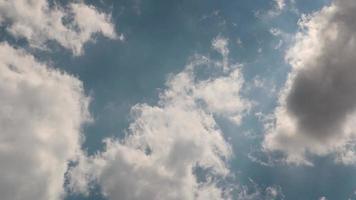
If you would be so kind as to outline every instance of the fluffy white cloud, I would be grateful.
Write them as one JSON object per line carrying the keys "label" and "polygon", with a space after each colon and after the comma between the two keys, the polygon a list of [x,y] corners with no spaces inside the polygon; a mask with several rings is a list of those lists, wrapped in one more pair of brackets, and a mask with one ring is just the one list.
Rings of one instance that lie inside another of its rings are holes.
{"label": "fluffy white cloud", "polygon": [[2,200],[59,200],[63,195],[64,175],[67,169],[68,161],[76,157],[80,152],[81,134],[80,136],[81,125],[89,119],[89,115],[87,111],[88,99],[83,93],[82,83],[74,77],[62,72],[49,68],[45,65],[37,62],[33,57],[20,50],[15,49],[5,43],[0,43],[0,156],[0,192]]}
{"label": "fluffy white cloud", "polygon": [[[161,93],[159,102],[154,106],[143,104],[136,105],[132,110],[134,120],[129,128],[127,137],[122,140],[109,139],[105,141],[106,149],[102,152],[83,161],[71,171],[72,179],[72,187],[78,190],[86,191],[86,179],[95,180],[101,186],[103,194],[111,200],[121,199],[130,200],[150,200],[163,199],[168,200],[219,199],[229,199],[230,191],[224,184],[219,184],[218,180],[229,175],[229,170],[226,164],[232,153],[229,144],[225,141],[219,128],[214,119],[215,114],[231,119],[235,122],[239,122],[243,113],[249,107],[249,103],[240,96],[240,91],[243,80],[240,70],[237,66],[226,65],[222,62],[216,62],[204,57],[197,57],[189,63],[184,71],[168,78],[166,90]],[[197,75],[199,70],[206,70],[211,67],[216,69],[218,73],[203,80]],[[227,44],[218,45],[224,61],[228,53],[225,49]]]}
{"label": "fluffy white cloud", "polygon": [[71,50],[76,56],[82,53],[83,46],[86,42],[90,41],[95,33],[100,33],[105,36],[113,39],[117,37],[114,26],[110,21],[110,16],[104,13],[98,11],[92,6],[87,5],[81,1],[67,4],[66,7],[62,7],[55,3],[50,4],[47,0],[7,0],[3,1],[0,1],[0,25],[6,27],[6,29],[9,33],[18,38],[25,38],[32,47],[46,48],[46,42],[53,40],[57,42],[63,47]]}
{"label": "fluffy white cloud", "polygon": [[354,163],[356,159],[354,150],[356,131],[355,123],[356,95],[356,58],[354,54],[356,50],[356,27],[353,23],[356,19],[356,1],[350,0],[335,0],[332,4],[311,15],[303,16],[300,22],[301,30],[296,36],[296,43],[287,53],[287,59],[293,66],[284,89],[281,93],[280,100],[280,105],[275,112],[275,121],[265,138],[264,147],[267,151],[280,151],[285,153],[287,162],[302,164],[312,164],[307,158],[308,154],[323,156],[329,154],[335,154],[337,160],[346,163]]}
{"label": "fluffy white cloud", "polygon": [[240,123],[242,115],[241,115],[244,111],[248,110],[251,106],[249,102],[239,97],[240,95],[240,91],[244,81],[241,74],[240,70],[234,70],[227,76],[198,83],[194,89],[195,98],[200,99],[204,102],[210,112],[227,117],[232,121],[238,124]]}

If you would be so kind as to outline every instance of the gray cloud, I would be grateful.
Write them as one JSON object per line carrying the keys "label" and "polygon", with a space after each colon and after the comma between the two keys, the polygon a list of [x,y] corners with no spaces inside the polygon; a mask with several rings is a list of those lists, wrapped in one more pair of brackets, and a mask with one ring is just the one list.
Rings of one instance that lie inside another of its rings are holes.
{"label": "gray cloud", "polygon": [[356,71],[356,61],[355,56],[351,55],[346,60],[335,57],[335,51],[341,51],[344,57],[347,52],[343,52],[343,48],[331,48],[330,52],[326,52],[323,56],[316,60],[317,66],[310,66],[310,69],[303,69],[299,71],[295,78],[286,100],[287,111],[297,119],[298,125],[298,129],[303,133],[318,139],[328,138],[334,135],[340,135],[343,124],[348,115],[354,112],[356,105],[356,81],[355,77]]}
{"label": "gray cloud", "polygon": [[275,111],[276,123],[266,136],[265,144],[266,150],[280,150],[286,152],[289,162],[307,162],[304,154],[308,152],[313,154],[322,155],[333,153],[339,154],[350,141],[354,138],[356,130],[353,126],[356,103],[356,27],[354,23],[356,19],[356,2],[351,0],[335,0],[332,4],[311,15],[303,16],[300,22],[301,30],[296,36],[296,43],[288,52],[286,57],[293,67],[285,87],[281,94],[280,105]]}

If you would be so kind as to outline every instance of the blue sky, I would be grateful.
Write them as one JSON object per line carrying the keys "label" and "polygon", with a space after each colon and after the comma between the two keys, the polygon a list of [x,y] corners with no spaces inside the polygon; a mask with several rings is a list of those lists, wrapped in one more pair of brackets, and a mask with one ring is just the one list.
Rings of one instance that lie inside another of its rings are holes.
{"label": "blue sky", "polygon": [[[94,199],[112,200],[175,199],[185,200],[202,199],[270,200],[275,199],[297,200],[356,199],[355,153],[354,112],[356,107],[353,102],[355,90],[353,76],[355,64],[353,54],[356,29],[352,23],[356,18],[353,12],[356,7],[352,0],[288,0],[282,1],[252,0],[194,1],[134,0],[50,1],[40,0],[33,4],[18,0],[0,4],[1,46],[0,79],[0,129],[4,130],[0,135],[0,176],[6,176],[0,183],[0,192],[9,200],[16,194],[15,199],[85,200]],[[64,16],[58,22],[56,12]]]}

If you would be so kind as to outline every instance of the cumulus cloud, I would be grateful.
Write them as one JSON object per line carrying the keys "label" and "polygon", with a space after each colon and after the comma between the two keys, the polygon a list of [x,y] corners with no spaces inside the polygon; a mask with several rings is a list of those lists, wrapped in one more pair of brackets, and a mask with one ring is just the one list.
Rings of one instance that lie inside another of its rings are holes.
{"label": "cumulus cloud", "polygon": [[[160,94],[159,102],[155,105],[140,104],[133,107],[132,114],[134,120],[128,130],[127,136],[123,140],[109,139],[105,141],[106,147],[104,151],[83,161],[76,167],[71,170],[72,186],[75,190],[84,192],[88,190],[86,183],[88,179],[95,180],[100,186],[104,195],[112,200],[120,199],[131,200],[152,200],[161,199],[172,200],[215,199],[230,199],[230,189],[219,181],[230,175],[227,163],[232,154],[230,145],[226,142],[215,120],[214,115],[225,117],[235,122],[239,122],[243,113],[249,108],[249,103],[240,96],[240,91],[243,81],[238,65],[228,65],[229,69],[225,69],[224,62],[217,62],[201,56],[196,56],[186,67],[183,71],[175,75],[170,76],[166,84],[167,88]],[[219,73],[204,79],[197,75],[200,70],[206,70],[212,67]],[[227,43],[218,43],[214,40],[213,44],[226,60],[227,53],[226,48]]]}
{"label": "cumulus cloud", "polygon": [[0,43],[0,50],[0,164],[0,189],[1,199],[8,200],[16,199],[37,200],[59,200],[63,195],[64,175],[67,169],[68,162],[80,154],[81,136],[80,132],[82,124],[90,119],[87,109],[89,99],[83,93],[82,83],[77,78],[49,67],[36,61],[32,56],[20,50],[17,50],[5,43]]}
{"label": "cumulus cloud", "polygon": [[117,37],[114,26],[110,21],[110,15],[100,12],[93,7],[80,1],[67,4],[65,8],[55,3],[50,3],[46,0],[14,0],[6,1],[0,1],[0,25],[6,28],[7,32],[17,38],[23,38],[27,40],[32,47],[45,48],[48,41],[55,41],[65,48],[70,50],[76,55],[80,55],[83,50],[83,45],[87,42],[93,39],[94,34],[99,33],[109,38],[113,39]]}
{"label": "cumulus cloud", "polygon": [[280,97],[280,105],[275,112],[275,121],[265,138],[264,145],[266,150],[276,150],[285,153],[287,157],[286,162],[312,164],[307,158],[307,154],[318,155],[337,154],[337,160],[347,163],[355,162],[355,154],[353,150],[355,137],[356,81],[356,58],[354,54],[356,50],[356,27],[353,23],[356,19],[356,2],[352,0],[334,0],[332,4],[310,15],[304,15],[299,23],[302,30],[296,36],[296,43],[287,53],[286,57],[292,66],[292,70]]}

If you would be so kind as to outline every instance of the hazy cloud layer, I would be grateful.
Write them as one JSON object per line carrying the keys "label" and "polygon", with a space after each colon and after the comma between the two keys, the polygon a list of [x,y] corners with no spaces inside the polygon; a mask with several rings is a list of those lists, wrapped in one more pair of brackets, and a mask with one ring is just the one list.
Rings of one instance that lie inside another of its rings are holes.
{"label": "hazy cloud layer", "polygon": [[301,31],[296,36],[296,43],[288,52],[286,58],[293,67],[285,87],[280,96],[280,105],[275,112],[275,123],[266,136],[264,145],[267,150],[278,150],[284,152],[287,156],[287,161],[295,163],[310,163],[306,157],[307,153],[319,155],[337,154],[337,159],[346,163],[354,162],[353,142],[355,138],[356,80],[356,55],[356,27],[354,23],[356,19],[356,1],[350,0],[335,0],[332,4],[311,15],[303,16],[300,22]]}
{"label": "hazy cloud layer", "polygon": [[44,64],[39,63],[30,55],[20,50],[15,49],[5,43],[0,43],[0,156],[0,189],[1,199],[8,200],[18,199],[35,200],[59,200],[63,194],[64,175],[67,169],[68,161],[80,155],[81,125],[89,119],[89,115],[87,111],[88,99],[83,93],[82,83],[76,78],[64,73],[50,68]]}
{"label": "hazy cloud layer", "polygon": [[[134,120],[128,131],[128,136],[122,141],[111,139],[106,140],[106,149],[85,161],[81,162],[78,167],[72,170],[73,186],[76,190],[87,191],[86,179],[91,179],[97,181],[101,187],[104,195],[111,200],[121,199],[130,200],[147,200],[164,199],[168,200],[219,199],[229,199],[229,188],[218,184],[218,180],[230,174],[229,170],[226,164],[232,153],[229,145],[224,139],[214,119],[213,114],[228,118],[235,122],[239,122],[243,113],[250,107],[249,102],[240,97],[240,89],[244,81],[237,66],[229,65],[228,61],[227,40],[218,37],[214,42],[214,46],[223,56],[223,61],[213,61],[208,58],[199,56],[195,57],[182,72],[170,77],[166,84],[167,88],[161,94],[159,103],[153,106],[142,104],[137,105],[131,110]],[[197,76],[199,69],[207,70],[205,68],[212,68],[217,71],[216,76],[212,76],[203,80]],[[201,171],[200,181],[196,173]]]}
{"label": "hazy cloud layer", "polygon": [[101,12],[97,10],[92,6],[87,5],[81,1],[67,4],[66,7],[62,7],[55,3],[50,4],[47,0],[6,0],[4,1],[0,1],[0,25],[5,27],[8,32],[17,38],[25,38],[32,47],[42,48],[46,48],[46,43],[51,40],[57,42],[62,46],[70,50],[76,55],[82,54],[84,44],[93,39],[94,34],[99,33],[107,37],[112,39],[117,37],[115,31],[114,26],[110,20],[110,15]]}

